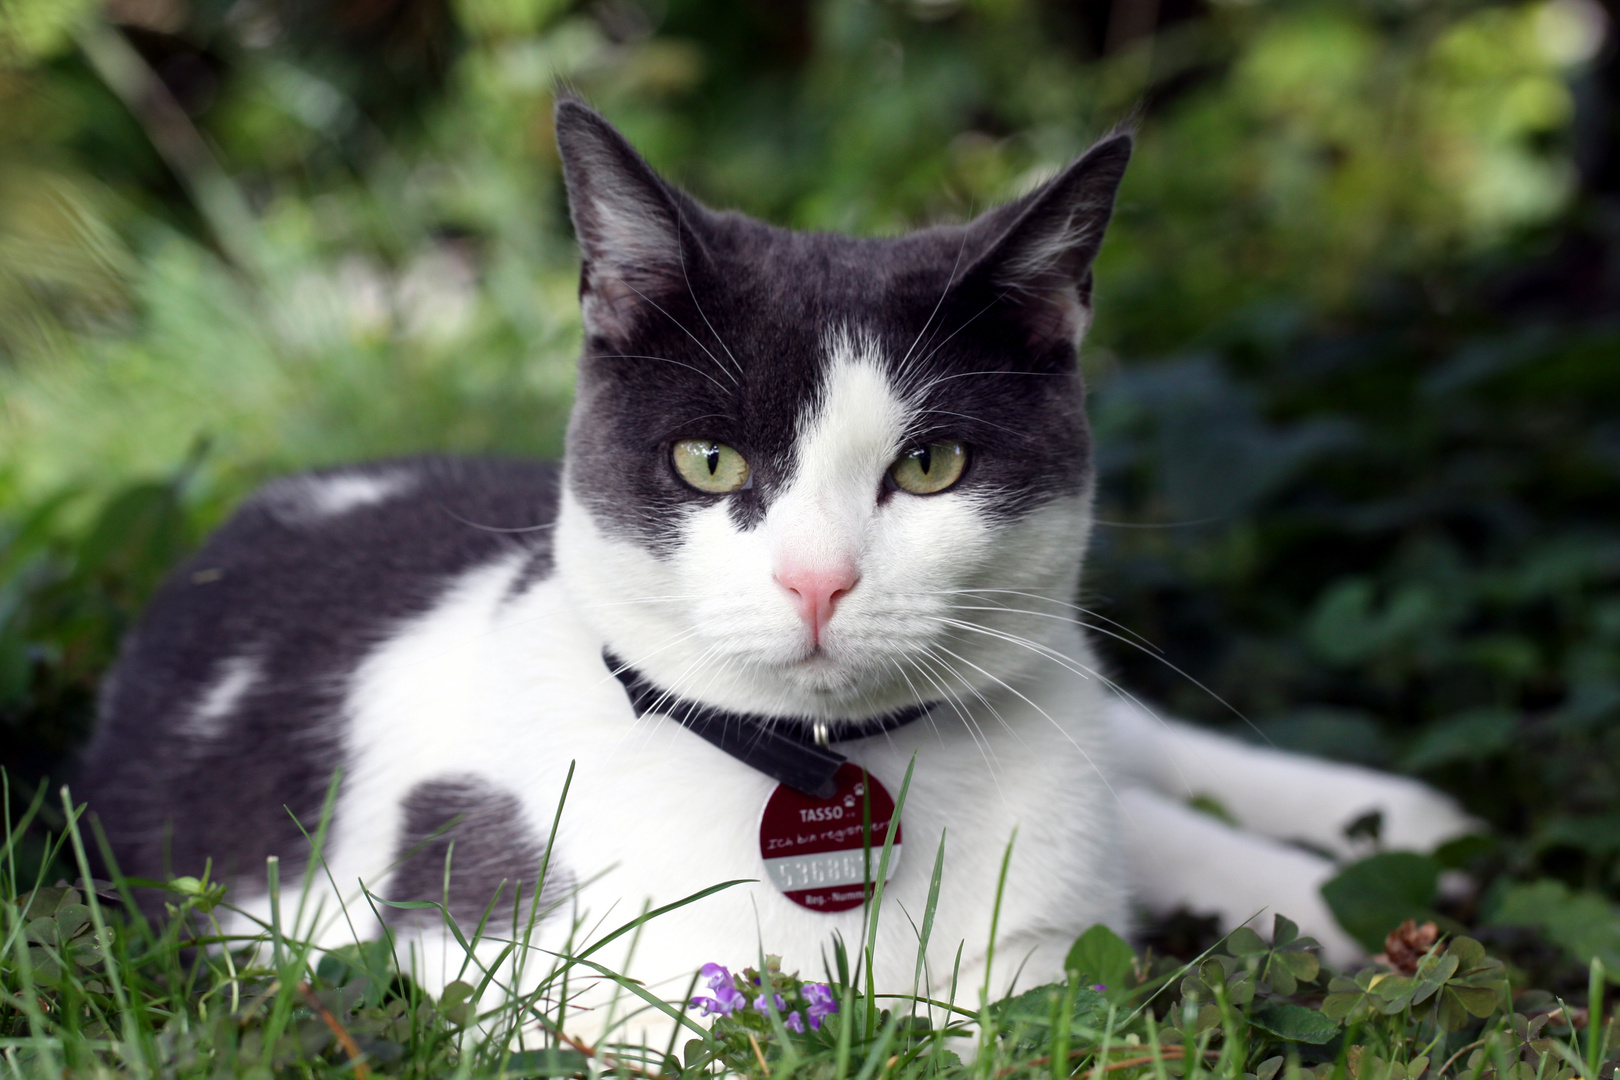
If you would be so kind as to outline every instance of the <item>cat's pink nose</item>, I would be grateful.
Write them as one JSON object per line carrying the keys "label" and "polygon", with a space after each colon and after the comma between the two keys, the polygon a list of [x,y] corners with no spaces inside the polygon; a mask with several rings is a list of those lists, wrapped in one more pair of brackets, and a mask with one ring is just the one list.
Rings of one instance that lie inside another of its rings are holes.
{"label": "cat's pink nose", "polygon": [[775,575],[777,582],[792,594],[799,615],[811,630],[813,643],[819,645],[820,636],[831,618],[837,601],[854,587],[860,578],[854,564],[843,563],[830,566],[804,567],[791,567],[780,570]]}

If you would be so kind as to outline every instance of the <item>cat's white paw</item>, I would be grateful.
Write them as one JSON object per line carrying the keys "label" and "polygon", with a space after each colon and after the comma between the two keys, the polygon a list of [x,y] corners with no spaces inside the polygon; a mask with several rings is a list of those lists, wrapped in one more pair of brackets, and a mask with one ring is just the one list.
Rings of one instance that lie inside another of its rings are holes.
{"label": "cat's white paw", "polygon": [[1302,933],[1321,942],[1323,959],[1338,966],[1363,958],[1364,951],[1337,923],[1321,894],[1320,887],[1337,873],[1337,865],[1327,858],[1232,826],[1182,802],[1140,785],[1120,789],[1127,865],[1135,902],[1153,914],[1166,914],[1180,908],[1217,917],[1223,932],[1246,923],[1266,935],[1274,914],[1284,915],[1299,925]]}
{"label": "cat's white paw", "polygon": [[1109,719],[1121,769],[1140,783],[1182,802],[1197,798],[1212,800],[1246,830],[1278,840],[1299,842],[1346,860],[1370,853],[1370,843],[1351,835],[1351,826],[1376,814],[1381,848],[1429,852],[1442,843],[1481,828],[1453,800],[1413,779],[1240,742],[1187,724],[1157,716],[1137,704],[1115,698],[1109,708]]}

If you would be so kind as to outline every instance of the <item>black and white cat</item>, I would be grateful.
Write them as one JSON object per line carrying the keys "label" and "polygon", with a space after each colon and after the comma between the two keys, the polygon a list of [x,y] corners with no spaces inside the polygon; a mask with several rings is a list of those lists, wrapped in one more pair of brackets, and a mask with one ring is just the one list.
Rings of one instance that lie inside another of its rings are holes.
{"label": "black and white cat", "polygon": [[[313,936],[331,946],[381,930],[360,884],[391,900],[440,900],[467,926],[506,882],[499,913],[550,857],[537,948],[561,950],[603,927],[729,879],[760,879],[683,907],[597,957],[675,998],[704,962],[749,963],[763,947],[814,973],[834,932],[858,941],[862,910],[818,911],[786,896],[761,860],[761,810],[780,784],[817,796],[842,754],[894,793],[914,758],[902,844],[875,953],[879,991],[911,990],[919,916],[942,835],[945,876],[928,959],[937,983],[963,946],[959,986],[981,986],[1000,862],[1013,839],[991,986],[1052,978],[1075,935],[1097,921],[1127,929],[1133,902],[1154,910],[1187,904],[1237,924],[1268,907],[1296,918],[1340,957],[1355,953],[1317,894],[1333,863],[1285,840],[1345,853],[1345,823],[1381,809],[1386,844],[1425,848],[1469,824],[1450,802],[1411,782],[1245,746],[1155,718],[1107,688],[1075,610],[1094,478],[1076,350],[1091,314],[1091,270],[1132,145],[1113,134],[1037,191],[970,222],[883,240],[795,233],[703,207],[656,176],[608,122],[575,100],[557,106],[557,132],[583,264],[581,292],[586,338],[564,464],[425,458],[291,476],[262,490],[159,592],[110,679],[82,787],[128,874],[198,873],[209,858],[246,911],[266,916],[265,858],[302,863],[333,771],[341,770]],[[382,909],[411,940],[420,976],[430,984],[454,977],[461,960],[438,925]],[[1190,794],[1217,797],[1243,828],[1188,808]],[[551,851],[545,844],[571,762],[577,768]]]}

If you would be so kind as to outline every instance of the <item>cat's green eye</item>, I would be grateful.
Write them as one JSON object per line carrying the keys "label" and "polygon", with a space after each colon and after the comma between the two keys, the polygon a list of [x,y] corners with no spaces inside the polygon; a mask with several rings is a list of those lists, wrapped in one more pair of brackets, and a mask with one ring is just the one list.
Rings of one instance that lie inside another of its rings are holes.
{"label": "cat's green eye", "polygon": [[967,463],[967,449],[961,442],[939,440],[904,452],[891,466],[888,475],[896,487],[913,494],[928,495],[939,493],[954,485],[961,478]]}
{"label": "cat's green eye", "polygon": [[672,449],[672,463],[677,474],[688,484],[700,491],[713,494],[722,494],[736,491],[750,486],[750,470],[747,462],[735,449],[711,440],[699,439],[685,439],[676,442]]}

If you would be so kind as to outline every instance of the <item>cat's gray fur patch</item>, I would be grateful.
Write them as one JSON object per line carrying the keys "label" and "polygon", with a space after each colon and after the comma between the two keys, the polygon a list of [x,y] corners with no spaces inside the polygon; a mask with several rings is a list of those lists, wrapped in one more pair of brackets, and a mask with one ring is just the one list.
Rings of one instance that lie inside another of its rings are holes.
{"label": "cat's gray fur patch", "polygon": [[[387,893],[389,900],[446,902],[450,913],[465,930],[475,927],[495,898],[489,924],[509,927],[513,922],[513,903],[522,889],[519,924],[529,917],[533,892],[544,863],[545,844],[526,828],[517,796],[476,776],[459,776],[423,782],[412,789],[402,801],[404,820],[396,856],[399,865],[391,878]],[[564,870],[551,864],[538,906],[541,913],[566,891]],[[392,910],[391,922],[438,921],[438,912]],[[445,889],[446,857],[451,865],[448,898]]]}
{"label": "cat's gray fur patch", "polygon": [[[476,567],[524,556],[523,588],[549,577],[559,470],[540,462],[419,458],[354,469],[326,470],[278,481],[250,501],[158,590],[102,691],[100,724],[72,789],[98,813],[119,868],[137,876],[200,875],[211,860],[216,879],[260,873],[268,855],[294,860],[309,845],[302,830],[318,824],[333,771],[345,767],[343,694],[354,669],[401,625],[434,609],[452,583]],[[287,514],[286,491],[332,490],[332,481],[359,476],[408,479],[408,486],[379,501],[351,500],[345,511],[317,518]],[[234,659],[252,656],[257,677],[198,738],[195,711]]]}

